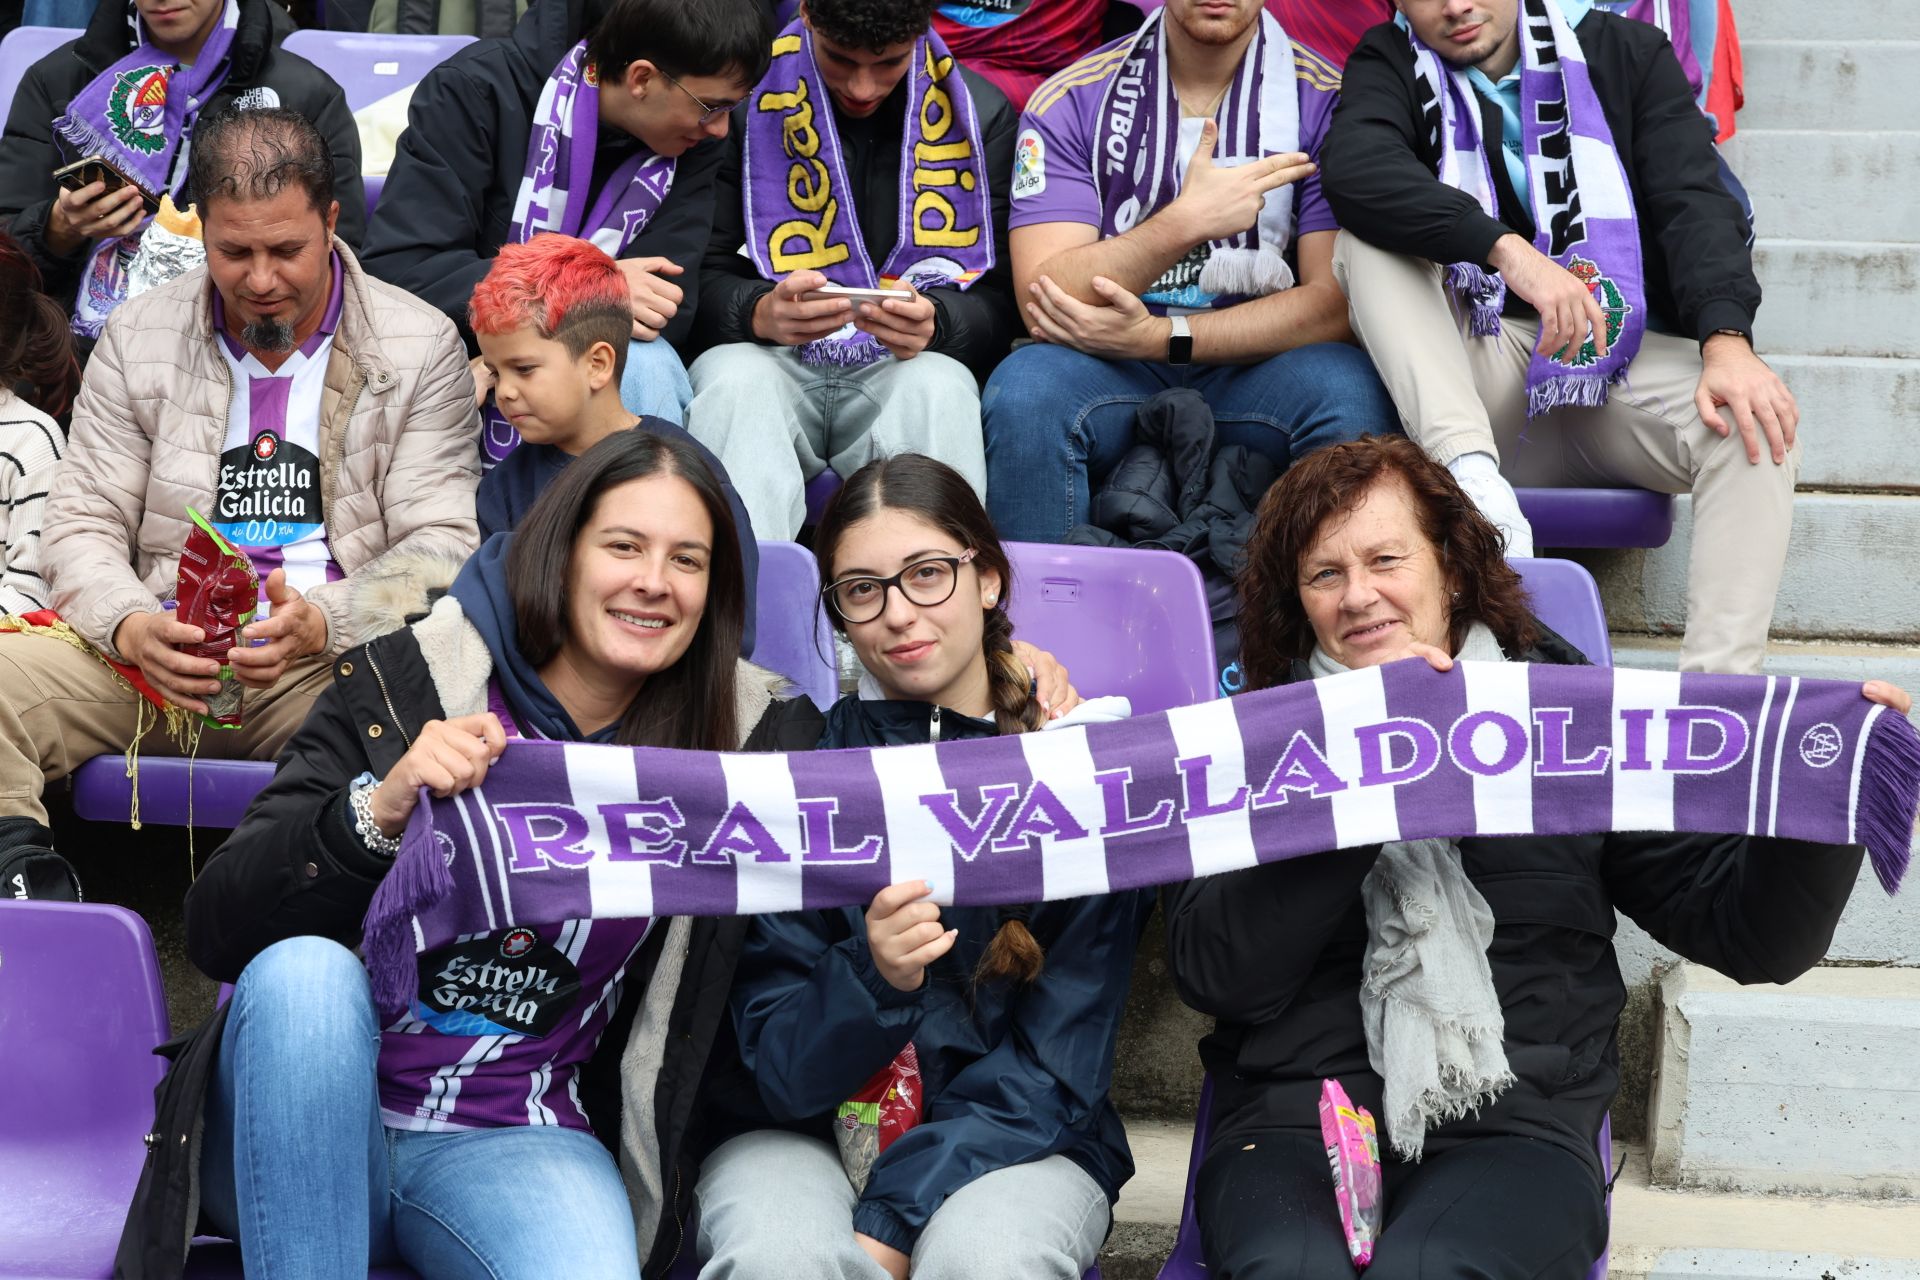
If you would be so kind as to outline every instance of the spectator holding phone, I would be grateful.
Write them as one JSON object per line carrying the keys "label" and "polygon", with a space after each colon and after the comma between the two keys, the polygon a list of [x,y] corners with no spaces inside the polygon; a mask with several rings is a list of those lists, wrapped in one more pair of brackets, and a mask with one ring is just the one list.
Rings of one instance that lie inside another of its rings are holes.
{"label": "spectator holding phone", "polygon": [[956,62],[931,26],[935,0],[808,0],[774,42],[771,68],[737,112],[730,157],[719,172],[714,220],[700,287],[695,343],[711,348],[692,366],[687,428],[722,459],[762,536],[792,537],[804,519],[804,483],[828,467],[847,477],[872,458],[911,450],[948,462],[984,494],[985,462],[980,435],[977,385],[1018,335],[1004,240],[1017,115],[993,84]]}
{"label": "spectator holding phone", "polygon": [[[128,268],[163,196],[183,210],[192,202],[186,161],[196,118],[228,106],[290,108],[316,123],[332,151],[341,238],[356,246],[365,222],[358,135],[340,87],[320,69],[278,47],[294,26],[283,8],[266,0],[103,0],[83,34],[34,63],[16,91],[0,146],[0,227],[13,233],[30,252],[50,294],[66,302],[77,335],[96,339],[107,314],[127,296]],[[177,265],[192,266],[197,251]]]}

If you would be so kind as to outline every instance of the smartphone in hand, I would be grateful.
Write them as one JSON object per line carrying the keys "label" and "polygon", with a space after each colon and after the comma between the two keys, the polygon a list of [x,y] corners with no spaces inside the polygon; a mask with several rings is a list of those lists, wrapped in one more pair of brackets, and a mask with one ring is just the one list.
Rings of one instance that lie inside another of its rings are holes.
{"label": "smartphone in hand", "polygon": [[[78,191],[95,182],[104,183],[103,196],[131,184],[127,177],[107,162],[104,157],[95,154],[53,170],[52,176],[59,186],[70,191]],[[156,212],[157,204],[142,191],[142,201],[149,213]]]}
{"label": "smartphone in hand", "polygon": [[835,299],[844,299],[855,302],[866,301],[878,302],[885,299],[911,300],[915,295],[912,290],[900,288],[865,288],[829,283],[805,295],[806,301],[819,301]]}

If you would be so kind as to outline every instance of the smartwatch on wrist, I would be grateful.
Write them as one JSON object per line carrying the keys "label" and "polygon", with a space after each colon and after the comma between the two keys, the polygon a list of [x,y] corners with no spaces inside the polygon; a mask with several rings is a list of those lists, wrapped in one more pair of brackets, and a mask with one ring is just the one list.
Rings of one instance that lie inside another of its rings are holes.
{"label": "smartwatch on wrist", "polygon": [[1193,340],[1188,319],[1185,315],[1174,315],[1169,317],[1171,327],[1168,340],[1166,362],[1172,366],[1184,366],[1192,363],[1193,347]]}

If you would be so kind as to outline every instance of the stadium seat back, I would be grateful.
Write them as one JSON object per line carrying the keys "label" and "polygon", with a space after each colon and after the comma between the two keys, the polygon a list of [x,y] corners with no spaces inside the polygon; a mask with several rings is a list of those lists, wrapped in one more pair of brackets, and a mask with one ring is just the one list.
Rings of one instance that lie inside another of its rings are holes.
{"label": "stadium seat back", "polygon": [[154,1090],[165,1064],[152,1050],[168,1037],[167,1011],[151,936],[140,916],[117,906],[0,900],[0,1078],[7,1100],[0,1132],[0,1201],[7,1225],[0,1233],[0,1277],[106,1277],[145,1156],[144,1138],[151,1126]]}
{"label": "stadium seat back", "polygon": [[760,556],[757,582],[754,662],[791,679],[823,712],[838,697],[838,680],[831,627],[819,606],[820,576],[813,554],[795,542],[761,540],[759,547]]}
{"label": "stadium seat back", "polygon": [[301,29],[286,36],[284,47],[318,66],[342,86],[349,110],[355,112],[395,92],[418,83],[428,71],[475,38],[467,35],[404,35]]}
{"label": "stadium seat back", "polygon": [[1008,542],[1006,548],[1015,570],[1010,609],[1017,637],[1053,654],[1066,666],[1076,689],[1085,697],[1126,695],[1137,715],[1208,701],[1218,693],[1212,625],[1204,581],[1191,559],[1168,551]]}
{"label": "stadium seat back", "polygon": [[77,28],[34,26],[20,26],[0,37],[0,96],[0,104],[9,111],[19,86],[32,65],[61,45],[78,38],[83,32]]}
{"label": "stadium seat back", "polygon": [[1510,563],[1519,572],[1529,594],[1535,616],[1578,649],[1595,665],[1612,666],[1612,654],[1606,619],[1596,583],[1584,567],[1565,559],[1515,559]]}

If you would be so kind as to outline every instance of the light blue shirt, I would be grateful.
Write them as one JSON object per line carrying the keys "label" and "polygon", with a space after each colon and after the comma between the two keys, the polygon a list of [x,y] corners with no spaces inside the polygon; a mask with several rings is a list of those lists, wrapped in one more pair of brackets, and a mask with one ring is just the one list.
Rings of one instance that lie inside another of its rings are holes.
{"label": "light blue shirt", "polygon": [[[1468,80],[1479,95],[1498,108],[1501,116],[1501,139],[1503,158],[1512,189],[1523,206],[1529,202],[1528,183],[1521,111],[1521,68],[1517,63],[1515,69],[1496,83],[1477,68],[1467,70]],[[1569,26],[1577,26],[1593,8],[1592,0],[1559,0]]]}

